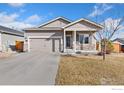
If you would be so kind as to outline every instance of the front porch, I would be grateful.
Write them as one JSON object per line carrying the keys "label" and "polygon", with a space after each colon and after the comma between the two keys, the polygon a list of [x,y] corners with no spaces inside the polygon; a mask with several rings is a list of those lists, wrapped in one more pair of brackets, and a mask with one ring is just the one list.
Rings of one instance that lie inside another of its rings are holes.
{"label": "front porch", "polygon": [[63,39],[64,44],[64,48],[63,48],[65,53],[69,51],[69,52],[72,51],[74,53],[81,52],[85,53],[83,52],[87,53],[85,52],[90,53],[94,53],[92,52],[96,53],[97,52],[96,47],[96,41],[94,37],[95,32],[96,32],[102,29],[103,27],[101,25],[97,24],[94,22],[89,21],[86,19],[80,19],[76,21],[69,24],[62,28],[64,28],[64,41]]}
{"label": "front porch", "polygon": [[73,31],[70,31],[64,30],[64,53],[69,53],[67,54],[72,53],[87,53],[85,54],[93,53],[93,54],[98,52],[96,49],[96,42],[93,36],[93,33],[95,32],[85,31],[75,31],[77,30]]}

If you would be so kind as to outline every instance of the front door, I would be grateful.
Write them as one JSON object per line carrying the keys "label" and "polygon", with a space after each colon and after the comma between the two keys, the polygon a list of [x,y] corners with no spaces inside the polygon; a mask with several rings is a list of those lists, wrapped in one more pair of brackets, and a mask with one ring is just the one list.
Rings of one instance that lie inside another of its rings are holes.
{"label": "front door", "polygon": [[66,46],[67,48],[71,48],[71,36],[66,36]]}

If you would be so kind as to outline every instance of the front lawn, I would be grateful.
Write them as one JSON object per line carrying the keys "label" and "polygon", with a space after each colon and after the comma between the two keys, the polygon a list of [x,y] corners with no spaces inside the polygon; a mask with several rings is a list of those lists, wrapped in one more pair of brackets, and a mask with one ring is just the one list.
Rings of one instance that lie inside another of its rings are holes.
{"label": "front lawn", "polygon": [[119,55],[113,54],[115,55],[108,55],[106,61],[102,61],[102,57],[98,56],[80,56],[76,57],[72,56],[61,56],[61,60],[59,66],[58,72],[56,78],[56,85],[124,85],[124,55]]}

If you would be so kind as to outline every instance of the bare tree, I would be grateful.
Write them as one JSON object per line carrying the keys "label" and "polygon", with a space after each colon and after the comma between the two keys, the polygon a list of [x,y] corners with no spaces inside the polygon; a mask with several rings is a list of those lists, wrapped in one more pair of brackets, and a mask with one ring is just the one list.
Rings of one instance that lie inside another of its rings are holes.
{"label": "bare tree", "polygon": [[124,15],[122,10],[115,9],[117,10],[113,11],[114,15],[112,16],[116,18],[116,17],[120,17],[120,19],[115,19],[109,18],[112,20],[105,20],[100,16],[99,18],[99,13],[102,9],[103,11],[105,7],[101,7],[103,6],[101,5],[95,9],[95,14],[96,22],[97,22],[102,19],[103,20],[101,25],[103,25],[103,29],[97,32],[95,36],[94,34],[95,39],[99,42],[100,40],[100,45],[102,46],[101,49],[101,51],[103,55],[103,60],[105,60],[106,48],[106,40],[110,41],[117,31],[118,33],[120,29],[121,30],[123,26],[124,19]]}
{"label": "bare tree", "polygon": [[111,39],[115,34],[117,32],[122,29],[123,26],[122,25],[124,21],[124,17],[121,18],[117,20],[112,19],[107,21],[105,21],[102,23],[103,27],[104,28],[100,31],[98,31],[96,35],[98,37],[95,37],[97,41],[101,41],[99,42],[103,41],[101,44],[101,51],[103,55],[103,60],[105,60],[106,48],[106,40],[110,41]]}

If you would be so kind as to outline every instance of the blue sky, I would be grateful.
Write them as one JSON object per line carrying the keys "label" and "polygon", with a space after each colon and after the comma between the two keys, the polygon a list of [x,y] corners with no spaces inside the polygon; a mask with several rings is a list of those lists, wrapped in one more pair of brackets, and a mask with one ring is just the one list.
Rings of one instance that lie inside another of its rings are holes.
{"label": "blue sky", "polygon": [[0,25],[2,25],[15,28],[18,29],[22,29],[28,27],[37,26],[44,22],[45,22],[56,17],[61,16],[65,17],[73,21],[74,21],[81,18],[86,18],[91,20],[100,23],[104,20],[108,20],[110,21],[112,19],[117,20],[123,16],[124,14],[123,9],[124,11],[124,5],[122,4],[99,4],[91,3],[93,4],[83,3],[78,4],[65,3],[61,4],[45,3],[47,4],[43,3],[39,4],[35,3],[31,3],[25,4],[21,3],[19,4],[11,3],[7,4],[7,3],[2,4],[1,2],[0,7]]}

